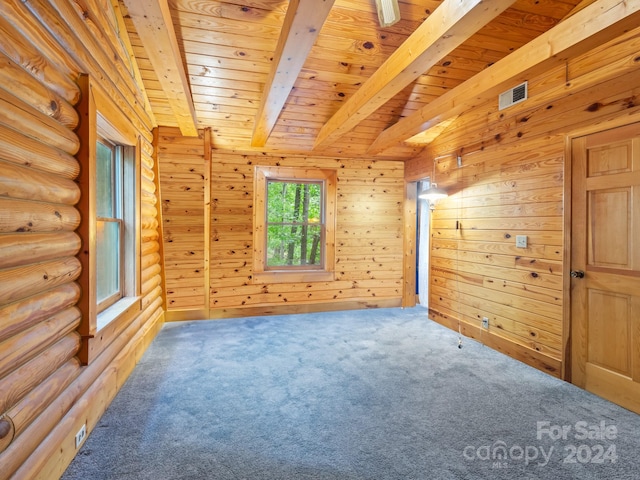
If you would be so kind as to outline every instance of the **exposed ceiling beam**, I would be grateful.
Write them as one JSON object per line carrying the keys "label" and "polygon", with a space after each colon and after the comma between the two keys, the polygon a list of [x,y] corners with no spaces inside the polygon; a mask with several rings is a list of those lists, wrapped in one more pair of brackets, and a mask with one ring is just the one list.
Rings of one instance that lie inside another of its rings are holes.
{"label": "exposed ceiling beam", "polygon": [[562,18],[563,21],[592,4],[598,0],[583,0],[575,6],[571,11]]}
{"label": "exposed ceiling beam", "polygon": [[573,15],[511,54],[482,71],[382,132],[368,150],[369,154],[376,155],[447,119],[476,107],[489,100],[496,97],[503,91],[537,74],[542,73],[553,63],[565,62],[568,56],[579,54],[605,42],[631,28],[636,28],[640,19],[640,2],[623,0],[599,0]]}
{"label": "exposed ceiling beam", "polygon": [[197,120],[185,69],[182,60],[167,0],[123,0],[142,42],[146,47],[147,54],[170,105],[182,134],[186,136],[197,136]]}
{"label": "exposed ceiling beam", "polygon": [[290,0],[274,57],[273,63],[267,79],[256,118],[251,145],[255,147],[261,147],[265,145],[272,130],[303,66],[310,51],[333,5],[336,0]]}
{"label": "exposed ceiling beam", "polygon": [[314,148],[318,149],[330,144],[347,133],[407,86],[511,5],[515,0],[444,0],[435,10],[344,104],[321,129],[315,143]]}
{"label": "exposed ceiling beam", "polygon": [[406,144],[425,146],[432,142],[446,130],[459,116],[455,116],[447,119],[442,122],[426,130],[421,132],[414,136],[406,140]]}

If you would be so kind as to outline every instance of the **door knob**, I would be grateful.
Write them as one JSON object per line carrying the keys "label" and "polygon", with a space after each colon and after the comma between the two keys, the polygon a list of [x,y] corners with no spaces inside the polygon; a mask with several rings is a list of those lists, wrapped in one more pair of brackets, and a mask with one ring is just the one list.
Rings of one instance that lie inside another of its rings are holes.
{"label": "door knob", "polygon": [[570,273],[571,277],[574,278],[584,278],[585,275],[583,271],[579,270],[572,270]]}

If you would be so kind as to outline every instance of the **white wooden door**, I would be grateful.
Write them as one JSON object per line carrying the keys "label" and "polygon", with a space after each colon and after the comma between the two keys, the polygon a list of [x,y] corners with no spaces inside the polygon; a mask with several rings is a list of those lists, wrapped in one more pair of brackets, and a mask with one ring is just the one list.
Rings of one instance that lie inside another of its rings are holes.
{"label": "white wooden door", "polygon": [[571,318],[572,382],[586,389],[640,414],[640,123],[573,139],[572,144],[572,173]]}

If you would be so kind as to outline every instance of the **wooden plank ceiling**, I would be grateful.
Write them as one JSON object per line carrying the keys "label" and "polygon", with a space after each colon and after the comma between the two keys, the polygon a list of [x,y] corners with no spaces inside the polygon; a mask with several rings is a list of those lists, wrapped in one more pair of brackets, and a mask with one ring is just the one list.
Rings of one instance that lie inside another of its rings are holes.
{"label": "wooden plank ceiling", "polygon": [[[424,129],[415,126],[420,111],[428,111],[427,106],[593,2],[589,0],[400,0],[401,20],[390,27],[380,28],[374,0],[168,0],[168,11],[175,34],[162,26],[162,14],[145,26],[140,16],[148,19],[150,11],[167,11],[167,0],[118,0],[157,125],[181,127],[186,134],[191,130],[185,124],[194,108],[197,128],[211,127],[213,144],[219,148],[247,151],[297,152],[358,158],[375,154],[382,158],[409,159],[448,126],[437,117],[419,119],[427,132],[410,140],[389,134],[391,126],[404,138]],[[413,127],[401,128],[398,121],[413,114]],[[179,55],[163,45],[174,37]],[[158,40],[150,42],[150,32],[155,30]],[[463,99],[444,97],[454,105]],[[180,97],[177,87],[191,90]],[[152,4],[142,9],[131,6],[142,3]],[[178,70],[186,71],[186,85]],[[496,87],[484,81],[483,88]]]}

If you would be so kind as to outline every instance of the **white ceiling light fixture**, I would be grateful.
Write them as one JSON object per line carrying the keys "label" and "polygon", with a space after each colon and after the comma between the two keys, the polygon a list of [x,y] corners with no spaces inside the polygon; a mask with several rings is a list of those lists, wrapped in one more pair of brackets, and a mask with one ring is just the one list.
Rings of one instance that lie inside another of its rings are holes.
{"label": "white ceiling light fixture", "polygon": [[400,13],[398,4],[398,0],[375,0],[377,8],[380,26],[385,27],[391,26],[400,20]]}
{"label": "white ceiling light fixture", "polygon": [[423,199],[428,201],[430,209],[433,210],[435,207],[437,201],[448,197],[447,193],[444,189],[437,187],[437,184],[431,182],[427,189],[423,190],[419,195],[419,199]]}
{"label": "white ceiling light fixture", "polygon": [[435,159],[433,163],[433,173],[430,179],[428,187],[424,190],[419,193],[418,197],[427,201],[430,209],[434,211],[437,201],[448,197],[447,193],[444,189],[437,187],[437,184],[435,182],[435,175],[437,159]]}

